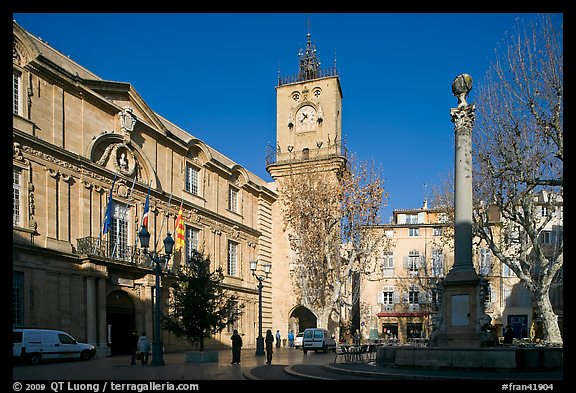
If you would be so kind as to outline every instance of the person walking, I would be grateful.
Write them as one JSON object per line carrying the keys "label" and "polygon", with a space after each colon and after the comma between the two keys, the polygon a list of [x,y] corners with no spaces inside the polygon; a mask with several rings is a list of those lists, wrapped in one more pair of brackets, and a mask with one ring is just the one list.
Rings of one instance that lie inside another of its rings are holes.
{"label": "person walking", "polygon": [[138,342],[139,338],[138,333],[134,331],[131,335],[130,337],[131,357],[131,365],[135,365],[136,363],[136,357],[138,350]]}
{"label": "person walking", "polygon": [[266,364],[271,364],[273,352],[273,348],[274,338],[270,329],[268,329],[266,333],[265,341],[265,345],[266,355],[267,359]]}
{"label": "person walking", "polygon": [[513,343],[514,333],[512,328],[510,325],[506,325],[506,330],[504,334],[503,344],[511,344]]}
{"label": "person walking", "polygon": [[243,344],[241,336],[238,333],[237,329],[234,329],[231,337],[232,343],[232,360],[231,364],[238,364],[240,363],[241,353],[241,349]]}
{"label": "person walking", "polygon": [[277,330],[275,335],[276,339],[276,348],[280,348],[281,338],[281,334],[279,330]]}
{"label": "person walking", "polygon": [[292,348],[294,347],[294,334],[292,330],[289,330],[288,335],[288,337],[289,347]]}
{"label": "person walking", "polygon": [[150,343],[148,338],[145,333],[144,330],[138,340],[137,346],[137,350],[141,353],[141,363],[142,365],[146,365],[148,364],[148,360],[150,348]]}

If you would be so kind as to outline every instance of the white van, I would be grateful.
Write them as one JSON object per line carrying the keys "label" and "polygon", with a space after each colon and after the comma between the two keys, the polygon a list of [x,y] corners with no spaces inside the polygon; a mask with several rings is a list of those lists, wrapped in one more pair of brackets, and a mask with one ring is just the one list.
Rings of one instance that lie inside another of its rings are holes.
{"label": "white van", "polygon": [[59,330],[35,329],[13,329],[13,359],[24,361],[34,365],[39,363],[43,360],[56,359],[73,359],[88,360],[95,356],[96,350],[92,344],[79,343],[71,336],[67,333]]}
{"label": "white van", "polygon": [[320,350],[325,353],[329,350],[336,351],[336,342],[333,336],[327,329],[319,328],[308,328],[304,330],[302,345],[303,352],[306,354],[308,350],[312,350],[316,352]]}

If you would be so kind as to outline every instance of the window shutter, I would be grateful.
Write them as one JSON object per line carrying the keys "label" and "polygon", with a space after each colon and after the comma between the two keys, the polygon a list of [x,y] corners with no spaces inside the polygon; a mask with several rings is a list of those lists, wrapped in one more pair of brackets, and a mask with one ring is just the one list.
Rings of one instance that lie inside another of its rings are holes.
{"label": "window shutter", "polygon": [[377,303],[379,304],[383,304],[384,302],[384,294],[383,292],[379,292],[378,295]]}
{"label": "window shutter", "polygon": [[393,303],[396,304],[400,303],[399,293],[398,292],[394,292],[393,295]]}
{"label": "window shutter", "polygon": [[403,258],[403,267],[407,269],[408,267],[409,269],[409,257],[405,256]]}
{"label": "window shutter", "polygon": [[425,219],[425,213],[423,212],[419,212],[418,215],[418,223],[424,223]]}

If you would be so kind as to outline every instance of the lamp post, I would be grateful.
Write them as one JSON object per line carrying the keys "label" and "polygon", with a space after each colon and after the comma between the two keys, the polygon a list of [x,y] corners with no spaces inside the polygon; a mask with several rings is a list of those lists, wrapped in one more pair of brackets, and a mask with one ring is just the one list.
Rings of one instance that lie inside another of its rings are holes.
{"label": "lamp post", "polygon": [[264,338],[262,335],[262,290],[263,286],[262,282],[267,278],[271,270],[271,265],[267,263],[264,266],[264,270],[265,276],[260,276],[256,275],[258,261],[250,261],[250,268],[254,277],[258,280],[259,302],[259,328],[258,332],[257,343],[256,356],[264,356]]}
{"label": "lamp post", "polygon": [[138,234],[141,246],[144,250],[144,253],[148,254],[155,264],[155,297],[154,302],[155,306],[154,321],[154,336],[152,345],[153,355],[151,366],[160,366],[164,365],[163,354],[163,346],[161,340],[160,328],[161,312],[161,298],[160,277],[162,269],[162,264],[170,259],[174,245],[174,241],[169,231],[163,242],[164,242],[165,255],[161,256],[156,253],[156,251],[150,252],[147,251],[150,239],[150,233],[148,232],[146,227],[143,226]]}

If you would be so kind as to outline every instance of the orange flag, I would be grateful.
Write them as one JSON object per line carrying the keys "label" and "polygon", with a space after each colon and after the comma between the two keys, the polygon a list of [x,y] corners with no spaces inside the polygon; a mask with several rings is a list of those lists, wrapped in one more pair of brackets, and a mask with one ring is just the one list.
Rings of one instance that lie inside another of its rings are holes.
{"label": "orange flag", "polygon": [[183,213],[182,208],[182,204],[181,204],[178,215],[176,220],[175,229],[175,250],[178,252],[183,245],[184,247],[185,241],[184,224],[182,215]]}

